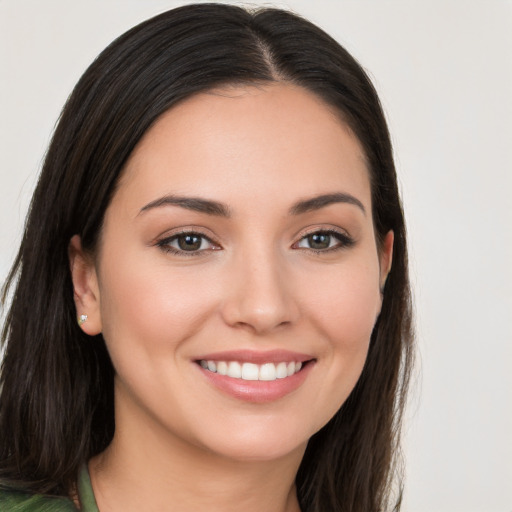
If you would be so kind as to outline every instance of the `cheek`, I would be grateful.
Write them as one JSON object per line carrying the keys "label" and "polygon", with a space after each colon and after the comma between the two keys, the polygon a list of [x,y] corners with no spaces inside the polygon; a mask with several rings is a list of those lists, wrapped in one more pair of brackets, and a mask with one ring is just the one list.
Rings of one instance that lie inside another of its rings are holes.
{"label": "cheek", "polygon": [[308,306],[311,312],[311,317],[315,319],[318,328],[323,331],[326,337],[333,345],[350,352],[359,350],[361,345],[367,345],[381,306],[381,298],[378,284],[379,280],[378,266],[362,262],[353,265],[347,266],[336,271],[331,271],[324,279],[316,282],[323,282],[325,286],[310,289],[310,298]]}
{"label": "cheek", "polygon": [[336,382],[343,401],[357,381],[364,365],[366,358],[370,339],[376,319],[379,301],[377,294],[371,290],[359,290],[355,293],[338,296],[338,300],[325,303],[321,313],[317,316],[319,328],[327,342],[325,345],[326,355],[331,364],[329,368],[331,382]]}
{"label": "cheek", "polygon": [[124,255],[123,259],[115,262],[106,260],[103,274],[104,278],[100,284],[103,334],[110,349],[122,340],[123,348],[130,344],[133,350],[163,351],[175,346],[198,331],[214,306],[214,297],[213,290],[200,284],[206,282],[199,273],[186,268],[170,271],[167,265],[153,260],[147,264]]}
{"label": "cheek", "polygon": [[378,284],[378,266],[361,264],[350,266],[350,270],[333,273],[321,293],[310,294],[312,299],[309,303],[310,318],[313,319],[315,331],[321,333],[323,341],[321,351],[322,368],[315,376],[317,387],[322,389],[324,393],[319,393],[315,402],[316,416],[320,421],[316,427],[320,428],[334,415],[351,393],[359,378],[366,360],[370,339],[380,308],[381,299]]}

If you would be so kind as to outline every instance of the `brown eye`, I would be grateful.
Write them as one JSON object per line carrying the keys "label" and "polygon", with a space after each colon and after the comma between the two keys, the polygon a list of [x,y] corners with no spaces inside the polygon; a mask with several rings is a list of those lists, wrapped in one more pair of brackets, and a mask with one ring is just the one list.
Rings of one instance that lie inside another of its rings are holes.
{"label": "brown eye", "polygon": [[185,251],[196,251],[200,249],[203,241],[203,237],[192,234],[184,234],[186,235],[181,235],[176,238],[179,249]]}
{"label": "brown eye", "polygon": [[161,240],[157,244],[162,250],[178,255],[189,255],[202,254],[207,251],[221,249],[218,245],[214,243],[206,236],[195,232],[187,232],[183,233],[180,233]]}

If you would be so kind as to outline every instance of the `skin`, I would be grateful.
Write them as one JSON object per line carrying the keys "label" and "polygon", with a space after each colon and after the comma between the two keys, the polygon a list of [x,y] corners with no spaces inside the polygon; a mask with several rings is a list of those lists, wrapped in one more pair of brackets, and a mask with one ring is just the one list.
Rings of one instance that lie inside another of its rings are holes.
{"label": "skin", "polygon": [[[106,215],[98,253],[91,257],[82,250],[78,235],[70,241],[70,259],[78,314],[89,315],[81,329],[92,335],[102,332],[115,368],[116,433],[109,448],[90,462],[90,473],[101,512],[141,510],[220,511],[299,511],[293,480],[309,438],[331,418],[350,394],[363,368],[372,329],[381,307],[381,289],[391,265],[393,234],[388,232],[381,250],[377,248],[371,213],[371,193],[366,163],[360,144],[348,127],[320,100],[304,89],[283,83],[254,87],[236,87],[196,95],[165,113],[140,141],[127,164]],[[220,391],[205,378],[196,361],[201,354],[242,348],[255,351],[282,349],[308,354],[313,360],[306,378],[298,388],[278,400],[260,403],[247,402]],[[219,201],[229,210],[229,218],[168,204],[143,208],[170,194]],[[335,202],[300,213],[289,211],[299,201],[334,192],[348,194],[361,203]],[[205,236],[198,251],[176,254],[179,239],[168,239],[185,229]],[[334,229],[327,248],[312,250],[309,234]]]}

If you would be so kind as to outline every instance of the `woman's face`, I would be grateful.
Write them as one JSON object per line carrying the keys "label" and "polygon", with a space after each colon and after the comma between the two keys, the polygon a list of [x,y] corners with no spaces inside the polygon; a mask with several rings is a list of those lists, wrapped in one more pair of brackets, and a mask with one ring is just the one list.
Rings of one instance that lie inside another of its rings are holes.
{"label": "woman's face", "polygon": [[393,233],[387,235],[382,253],[377,250],[371,212],[370,183],[362,149],[353,134],[324,103],[302,88],[277,83],[269,86],[229,88],[196,95],[165,113],[145,135],[129,160],[106,215],[98,254],[93,264],[81,253],[79,239],[72,239],[73,270],[78,314],[89,314],[83,329],[90,334],[102,332],[116,371],[116,429],[135,433],[143,423],[172,443],[179,443],[240,460],[269,459],[304,450],[307,440],[331,418],[350,394],[364,365],[372,329],[381,307],[380,287],[390,266]]}

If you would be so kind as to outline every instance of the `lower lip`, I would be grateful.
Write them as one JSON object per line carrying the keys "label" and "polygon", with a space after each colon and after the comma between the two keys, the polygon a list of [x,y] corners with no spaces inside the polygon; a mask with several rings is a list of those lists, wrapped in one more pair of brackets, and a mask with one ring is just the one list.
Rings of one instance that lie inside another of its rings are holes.
{"label": "lower lip", "polygon": [[216,373],[203,368],[199,364],[195,364],[205,376],[211,384],[223,392],[237,399],[248,402],[261,403],[274,401],[284,397],[299,388],[303,383],[314,365],[314,361],[310,361],[302,367],[300,371],[289,377],[278,379],[271,381],[252,381],[234,378]]}

